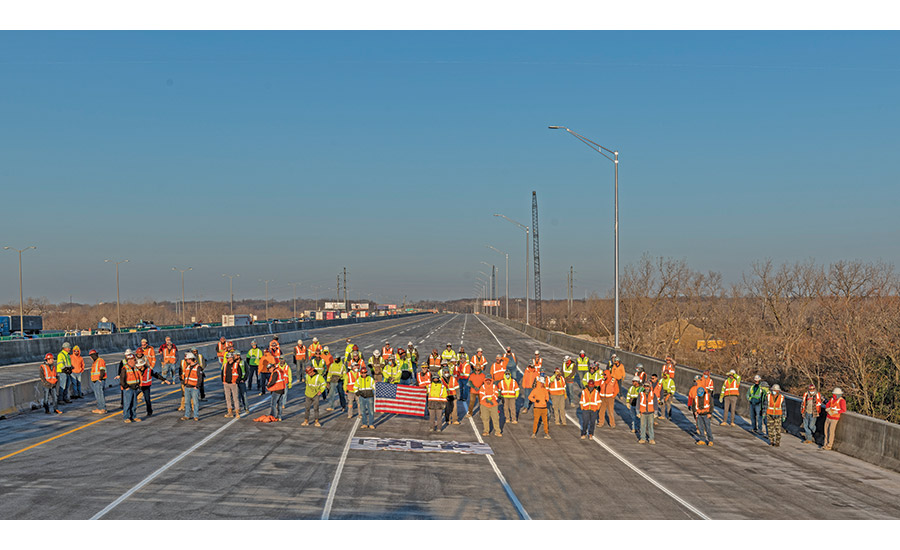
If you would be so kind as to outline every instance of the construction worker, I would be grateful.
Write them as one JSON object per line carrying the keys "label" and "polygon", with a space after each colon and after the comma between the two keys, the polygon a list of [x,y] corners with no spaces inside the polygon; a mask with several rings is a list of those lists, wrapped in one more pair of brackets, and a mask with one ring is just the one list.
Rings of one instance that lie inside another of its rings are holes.
{"label": "construction worker", "polygon": [[676,387],[674,379],[675,372],[666,370],[666,374],[661,383],[662,389],[661,393],[662,397],[662,402],[660,408],[663,408],[663,416],[668,420],[672,421],[672,404],[676,391]]}
{"label": "construction worker", "polygon": [[[141,396],[144,400],[147,418],[151,417],[153,414],[151,399],[152,378],[156,378],[164,384],[171,384],[159,374],[155,372],[146,359],[137,358],[136,366],[140,373],[141,378],[140,385]],[[140,355],[141,347],[135,351],[136,355]]]}
{"label": "construction worker", "polygon": [[280,359],[282,355],[282,352],[279,341],[279,335],[274,335],[272,340],[269,343],[268,347],[272,352],[276,359]]}
{"label": "construction worker", "polygon": [[550,396],[553,412],[554,421],[556,425],[567,425],[566,420],[566,404],[567,400],[565,379],[560,368],[556,368],[547,385],[547,389]]}
{"label": "construction worker", "polygon": [[310,355],[310,364],[318,374],[320,374],[324,377],[326,373],[328,365],[326,363],[321,351],[313,355]]}
{"label": "construction worker", "polygon": [[589,371],[589,367],[591,363],[589,358],[586,355],[584,350],[580,350],[579,354],[576,358],[576,364],[578,373],[578,377],[579,384],[582,389],[586,385],[586,381],[584,377],[587,373]]}
{"label": "construction worker", "polygon": [[[205,358],[198,351],[196,347],[188,351],[193,355],[195,362],[198,366],[197,371],[197,386],[196,386],[199,402],[201,394],[203,387],[203,382],[205,375],[204,369],[206,365]],[[185,370],[187,362],[185,358],[181,362],[179,375],[181,380],[182,394],[178,411],[184,411],[185,409],[186,396],[184,379],[186,379]]]}
{"label": "construction worker", "polygon": [[440,431],[445,413],[447,402],[447,389],[441,381],[440,376],[436,375],[430,375],[429,383],[426,386],[428,398],[428,406],[429,414],[432,424],[432,431],[436,432]]}
{"label": "construction worker", "polygon": [[305,373],[307,362],[307,348],[299,338],[293,350],[293,362],[298,380],[304,371]]}
{"label": "construction worker", "polygon": [[242,380],[242,368],[240,358],[234,353],[228,353],[225,357],[226,362],[223,368],[222,375],[222,379],[227,410],[225,417],[230,418],[235,417],[240,418],[240,408],[238,386],[238,382]]}
{"label": "construction worker", "polygon": [[543,363],[543,359],[540,355],[540,351],[539,350],[535,350],[534,354],[534,358],[532,362],[538,370],[542,369]]}
{"label": "construction worker", "polygon": [[491,421],[493,424],[495,437],[502,437],[499,420],[498,403],[498,396],[497,389],[490,378],[486,378],[481,386],[478,390],[481,408],[481,416],[483,427],[483,431],[482,435],[486,436],[490,434]]}
{"label": "construction worker", "polygon": [[574,406],[576,398],[580,395],[580,389],[576,380],[577,375],[575,362],[569,355],[565,355],[561,369],[565,380],[566,380],[566,390],[568,401],[571,406]]}
{"label": "construction worker", "polygon": [[277,360],[270,349],[266,348],[263,352],[258,367],[259,378],[260,382],[258,384],[259,390],[259,395],[264,395],[267,391],[269,381],[272,375],[273,370],[277,364]]}
{"label": "construction worker", "polygon": [[452,348],[452,343],[448,342],[445,349],[441,354],[442,361],[446,361],[448,365],[455,365],[458,361],[458,357],[456,353]]}
{"label": "construction worker", "polygon": [[[359,408],[361,420],[361,429],[369,428],[374,429],[374,389],[375,379],[370,374],[368,369],[365,366],[359,369],[359,377],[356,383],[356,390],[359,401]],[[375,353],[380,353],[378,349]]]}
{"label": "construction worker", "polygon": [[580,399],[580,405],[582,422],[581,437],[582,440],[593,437],[598,414],[600,397],[592,379],[582,391]]}
{"label": "construction worker", "polygon": [[482,348],[477,348],[475,355],[470,359],[471,364],[472,362],[473,370],[476,365],[480,365],[483,369],[487,369],[487,358],[483,356],[483,352]]}
{"label": "construction worker", "polygon": [[185,358],[182,363],[182,369],[181,373],[184,398],[183,396],[184,414],[179,420],[187,420],[191,415],[195,421],[199,421],[199,387],[203,374],[198,358],[192,350],[185,354]]}
{"label": "construction worker", "polygon": [[751,426],[751,432],[757,434],[762,431],[763,421],[763,405],[766,398],[766,391],[761,382],[762,378],[758,374],[753,377],[754,384],[747,390],[746,397],[749,403]]}
{"label": "construction worker", "polygon": [[357,371],[366,364],[361,354],[356,345],[354,345],[354,349],[352,351],[348,362],[345,357],[345,362],[347,362],[346,368],[350,369],[354,367]]}
{"label": "construction worker", "polygon": [[657,404],[656,416],[653,423],[655,423],[657,418],[659,418],[662,414],[662,386],[658,379],[657,375],[655,373],[651,375],[650,380],[651,384],[651,388],[656,398]]}
{"label": "construction worker", "polygon": [[354,347],[354,345],[351,341],[351,338],[347,337],[345,341],[346,344],[343,356],[345,360],[345,362],[348,357],[350,357]]}
{"label": "construction worker", "polygon": [[92,413],[104,414],[107,412],[105,402],[105,397],[104,393],[105,387],[105,381],[107,376],[105,360],[101,358],[96,350],[92,349],[89,352],[89,356],[92,360],[91,370],[90,373],[92,390],[97,404],[97,408],[93,409]]}
{"label": "construction worker", "polygon": [[582,375],[581,380],[580,389],[586,387],[589,381],[595,381],[595,386],[599,388],[600,383],[602,379],[602,374],[599,370],[599,364],[593,361],[589,366],[587,372]]}
{"label": "construction worker", "polygon": [[638,402],[642,389],[641,380],[637,375],[632,378],[632,384],[628,389],[626,397],[626,401],[630,408],[632,416],[632,433],[637,433],[640,425],[640,417],[638,413]]}
{"label": "construction worker", "polygon": [[85,369],[84,359],[81,354],[81,351],[78,345],[72,347],[72,352],[70,357],[72,366],[72,376],[71,380],[72,384],[71,394],[73,399],[79,399],[83,397],[81,386],[81,378]]}
{"label": "construction worker", "polygon": [[625,377],[625,367],[621,362],[616,354],[613,354],[611,358],[609,369],[613,377],[616,381],[617,385],[621,385]]}
{"label": "construction worker", "polygon": [[456,406],[458,410],[468,412],[469,387],[468,382],[472,372],[472,364],[466,355],[465,360],[461,359],[457,367],[456,376],[459,386],[459,390],[456,397]]}
{"label": "construction worker", "polygon": [[511,347],[507,345],[503,359],[504,368],[511,370],[515,370],[518,364],[517,358],[515,354],[511,351]]}
{"label": "construction worker", "polygon": [[290,369],[281,369],[280,362],[271,368],[271,372],[267,382],[266,388],[270,394],[270,416],[274,417],[278,421],[282,421],[283,414],[285,403],[284,395],[288,387],[288,381],[287,377]]}
{"label": "construction worker", "polygon": [[640,435],[638,443],[642,444],[646,443],[655,444],[654,433],[654,418],[657,405],[655,401],[655,395],[652,391],[649,381],[645,381],[638,398],[639,402],[638,411],[638,415],[640,419]]}
{"label": "construction worker", "polygon": [[674,380],[675,370],[675,363],[673,359],[669,354],[665,358],[665,363],[661,366],[662,379],[665,380],[671,376]]}
{"label": "construction worker", "polygon": [[319,341],[317,337],[313,337],[312,342],[308,347],[307,352],[309,357],[311,358],[315,355],[320,355],[322,352],[322,346]]}
{"label": "construction worker", "polygon": [[[144,353],[144,360],[146,360],[151,369],[156,369],[156,352],[154,351],[152,346],[148,343],[146,338],[141,338],[141,345],[138,349]],[[140,356],[137,357],[140,359]]]}
{"label": "construction worker", "polygon": [[725,425],[729,423],[729,412],[730,414],[730,425],[735,426],[734,420],[736,415],[736,407],[740,392],[740,386],[741,378],[737,374],[735,370],[731,368],[728,372],[720,392],[720,398],[723,403],[723,419],[719,425]]}
{"label": "construction worker", "polygon": [[477,364],[474,366],[475,372],[470,375],[469,380],[469,386],[470,396],[466,416],[471,417],[476,403],[479,402],[480,391],[485,382],[488,378],[483,371],[482,365]]}
{"label": "construction worker", "polygon": [[825,406],[827,416],[825,421],[824,432],[825,438],[823,448],[825,450],[832,450],[835,439],[836,427],[842,414],[847,412],[846,400],[842,397],[843,393],[841,388],[837,387],[833,389],[833,394]]}
{"label": "construction worker", "polygon": [[706,369],[708,370],[704,370],[703,375],[700,380],[700,382],[710,393],[714,393],[714,382],[711,376],[710,370]]}
{"label": "construction worker", "polygon": [[696,444],[713,446],[713,437],[711,429],[711,422],[713,410],[713,392],[708,390],[708,387],[704,385],[702,378],[695,391],[693,398],[693,411],[697,421],[698,439]]}
{"label": "construction worker", "polygon": [[222,335],[216,345],[216,354],[221,366],[224,366],[225,360],[225,354],[227,350],[227,342],[225,337]]}
{"label": "construction worker", "polygon": [[786,409],[784,401],[784,396],[780,390],[780,385],[774,384],[768,394],[766,403],[767,427],[769,441],[771,446],[780,446],[780,442],[782,429],[782,424],[786,417]]}
{"label": "construction worker", "polygon": [[238,365],[241,372],[241,376],[237,383],[238,393],[238,399],[240,407],[244,410],[246,414],[249,414],[249,407],[247,401],[247,390],[245,381],[248,375],[248,369],[244,360],[243,360],[239,351],[233,351],[232,356],[234,360]]}
{"label": "construction worker", "polygon": [[501,355],[497,355],[495,360],[491,367],[491,378],[494,383],[498,384],[500,380],[502,380],[507,369],[506,364],[507,366],[508,359]]}
{"label": "construction worker", "polygon": [[[352,418],[354,405],[359,409],[359,404],[357,394],[357,384],[360,374],[360,368],[364,368],[365,365],[360,358],[356,360],[351,359],[347,366],[344,378],[344,383],[343,387],[346,398],[347,406],[346,405],[348,419]],[[358,358],[358,350],[356,353]]]}
{"label": "construction worker", "polygon": [[523,401],[523,405],[526,411],[532,407],[532,403],[529,399],[530,394],[534,387],[536,380],[540,373],[539,369],[537,369],[533,363],[526,366],[521,379],[521,393]]}
{"label": "construction worker", "polygon": [[517,424],[517,420],[516,401],[519,395],[519,385],[508,370],[500,382],[498,390],[503,403],[503,408],[505,421],[513,424]]}
{"label": "construction worker", "polygon": [[441,356],[439,353],[437,348],[433,348],[431,353],[427,359],[427,368],[439,368],[441,363]]}
{"label": "construction worker", "polygon": [[59,374],[53,366],[54,358],[52,353],[47,353],[43,361],[40,366],[40,375],[43,391],[43,406],[45,410],[45,414],[50,414],[51,410],[57,414],[62,414],[58,407],[57,394],[57,387],[59,379]]}
{"label": "construction worker", "polygon": [[367,372],[372,377],[375,382],[380,382],[384,381],[383,374],[382,374],[385,364],[384,360],[381,356],[381,351],[377,349],[373,351],[373,356],[369,359]]}
{"label": "construction worker", "polygon": [[395,384],[400,384],[402,380],[401,378],[402,374],[399,366],[397,366],[393,356],[387,360],[382,372],[384,382]]}
{"label": "construction worker", "polygon": [[334,360],[328,368],[328,392],[326,412],[334,410],[336,401],[339,401],[342,409],[346,409],[346,399],[343,389],[343,379],[346,371],[341,357],[335,357]]}
{"label": "construction worker", "polygon": [[196,347],[192,347],[190,351],[194,354],[197,362],[200,368],[199,390],[198,392],[200,401],[202,402],[206,401],[205,386],[205,370],[207,367],[207,363],[202,353],[200,353]]}
{"label": "construction worker", "polygon": [[408,359],[412,366],[412,370],[416,369],[418,365],[419,353],[417,349],[414,345],[412,341],[407,344],[406,354]]}
{"label": "construction worker", "polygon": [[[420,366],[420,370],[416,374],[416,385],[421,388],[427,388],[431,382],[431,368],[430,364],[427,366],[424,364]],[[429,357],[429,364],[431,360],[431,357]],[[438,368],[440,368],[440,364],[438,364]]]}
{"label": "construction worker", "polygon": [[325,363],[326,367],[330,367],[333,362],[334,362],[335,358],[331,353],[328,346],[324,346],[322,350],[321,356]]}
{"label": "construction worker", "polygon": [[823,399],[821,395],[817,392],[814,384],[810,384],[807,391],[803,396],[801,406],[801,413],[803,417],[803,427],[805,434],[804,444],[815,444],[813,436],[816,430],[816,421],[821,411]]}
{"label": "construction worker", "polygon": [[545,439],[550,439],[549,430],[548,410],[548,405],[550,397],[548,390],[545,386],[546,380],[543,376],[539,376],[535,382],[535,386],[529,397],[530,402],[534,405],[533,419],[532,439],[536,438],[538,428],[541,422],[543,422],[544,436]]}
{"label": "construction worker", "polygon": [[608,416],[610,428],[615,428],[615,400],[619,393],[619,387],[618,382],[611,374],[603,377],[600,383],[598,390],[600,401],[598,413],[598,427],[604,427]]}
{"label": "construction worker", "polygon": [[387,360],[387,358],[394,355],[394,351],[392,347],[390,345],[388,341],[385,341],[381,351],[382,352],[382,356]]}
{"label": "construction worker", "polygon": [[699,428],[698,423],[697,414],[694,408],[694,403],[698,390],[701,386],[700,385],[701,375],[695,375],[693,385],[689,391],[688,396],[687,403],[689,410],[691,410],[694,421],[695,426],[695,430],[699,433]]}
{"label": "construction worker", "polygon": [[326,388],[326,381],[323,375],[319,374],[314,368],[308,367],[306,372],[305,385],[305,418],[302,426],[309,426],[310,411],[314,408],[315,413],[314,426],[321,427],[319,420],[319,405],[322,395]]}
{"label": "construction worker", "polygon": [[262,382],[259,370],[259,365],[263,355],[255,340],[251,342],[251,347],[247,353],[247,378],[246,382],[248,390],[252,390],[254,377],[256,379],[258,391],[262,391]]}
{"label": "construction worker", "polygon": [[160,346],[158,354],[162,358],[161,373],[164,378],[171,383],[178,374],[177,369],[177,348],[173,343],[170,337],[166,336],[164,345]]}
{"label": "construction worker", "polygon": [[123,417],[125,423],[138,422],[142,420],[136,416],[137,399],[137,395],[140,390],[141,382],[141,375],[137,364],[137,360],[134,353],[130,353],[126,352],[125,359],[120,369],[118,377],[123,394]]}
{"label": "construction worker", "polygon": [[395,358],[397,366],[400,372],[400,377],[399,379],[400,383],[405,383],[412,386],[415,382],[415,375],[414,377],[415,369],[412,363],[407,356],[405,348],[399,348],[396,354],[390,357]]}
{"label": "construction worker", "polygon": [[465,353],[465,349],[461,344],[457,353],[457,369],[461,365],[469,362],[469,357],[467,353]]}
{"label": "construction worker", "polygon": [[458,379],[449,369],[442,369],[442,382],[447,389],[447,404],[445,410],[445,420],[448,424],[459,424],[458,407],[458,397],[460,386]]}
{"label": "construction worker", "polygon": [[67,403],[71,402],[68,394],[72,392],[71,371],[72,373],[71,352],[71,344],[68,342],[64,342],[61,351],[57,354],[56,361],[56,366],[58,381],[57,386],[58,402]]}

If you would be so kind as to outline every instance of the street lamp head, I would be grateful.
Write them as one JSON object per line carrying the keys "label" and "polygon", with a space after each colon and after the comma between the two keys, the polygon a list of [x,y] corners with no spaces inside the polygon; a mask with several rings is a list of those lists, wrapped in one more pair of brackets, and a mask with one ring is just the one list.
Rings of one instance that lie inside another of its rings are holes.
{"label": "street lamp head", "polygon": [[565,127],[561,126],[548,126],[549,129],[565,129]]}

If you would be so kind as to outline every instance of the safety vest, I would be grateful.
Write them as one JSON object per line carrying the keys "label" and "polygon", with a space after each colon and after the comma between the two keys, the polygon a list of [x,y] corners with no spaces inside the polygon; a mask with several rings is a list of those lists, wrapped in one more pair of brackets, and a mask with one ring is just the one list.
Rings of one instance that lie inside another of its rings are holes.
{"label": "safety vest", "polygon": [[723,387],[721,394],[722,397],[734,396],[738,396],[740,391],[740,381],[735,378],[726,378]]}
{"label": "safety vest", "polygon": [[250,366],[258,366],[260,360],[263,354],[261,349],[257,347],[258,348],[251,348],[247,353],[247,360]]}
{"label": "safety vest", "polygon": [[269,349],[271,349],[276,358],[280,357],[282,353],[281,350],[280,345],[277,341],[273,339],[269,344]]}
{"label": "safety vest", "polygon": [[355,393],[357,389],[357,382],[360,376],[358,372],[352,370],[347,372],[345,386],[345,391],[351,393]]}
{"label": "safety vest", "polygon": [[345,357],[349,357],[351,354],[353,350],[354,346],[354,344],[350,343],[345,346],[344,355]]}
{"label": "safety vest", "polygon": [[227,346],[227,342],[221,342],[221,341],[216,344],[216,353],[220,360],[224,356]]}
{"label": "safety vest", "polygon": [[383,368],[382,372],[384,379],[384,381],[395,384],[399,382],[401,374],[401,370],[399,366],[395,364],[387,363]]}
{"label": "safety vest", "polygon": [[132,367],[126,364],[124,367],[125,373],[125,382],[126,386],[131,387],[140,385],[141,381],[141,375],[136,367]]}
{"label": "safety vest", "polygon": [[702,397],[696,397],[694,402],[695,406],[695,411],[699,414],[707,414],[711,411],[710,400],[711,392],[705,391]]}
{"label": "safety vest", "polygon": [[354,369],[352,368],[360,369],[365,366],[365,361],[361,358],[353,359],[351,358],[348,363],[348,369]]}
{"label": "safety vest", "polygon": [[423,388],[427,386],[431,383],[431,376],[429,372],[424,372],[420,372],[416,373],[417,385]]}
{"label": "safety vest", "polygon": [[662,389],[666,391],[670,396],[676,394],[676,386],[674,380],[671,378],[665,378],[661,383]]}
{"label": "safety vest", "polygon": [[197,387],[199,383],[200,374],[199,363],[189,364],[185,363],[183,366],[182,379],[184,385],[188,387]]}
{"label": "safety vest", "polygon": [[322,350],[322,346],[321,344],[317,342],[313,342],[308,346],[307,350],[310,355],[320,354]]}
{"label": "safety vest", "polygon": [[51,366],[45,362],[41,363],[41,367],[43,375],[46,381],[52,385],[57,383],[58,379],[57,373]]}
{"label": "safety vest", "polygon": [[153,372],[152,367],[148,364],[144,369],[140,371],[141,385],[143,387],[152,385],[152,376]]}
{"label": "safety vest", "polygon": [[491,376],[494,381],[497,382],[503,378],[505,374],[506,370],[506,366],[501,363],[494,362],[491,367]]}
{"label": "safety vest", "polygon": [[146,348],[142,348],[144,351],[144,357],[147,361],[147,363],[151,369],[156,366],[156,353],[151,346],[147,346]]}
{"label": "safety vest", "polygon": [[534,366],[539,369],[542,367],[542,363],[543,359],[540,357],[536,357],[533,362]]}
{"label": "safety vest", "polygon": [[516,398],[519,392],[519,388],[517,383],[514,379],[510,378],[504,378],[500,383],[500,395],[504,398]]}
{"label": "safety vest", "polygon": [[71,356],[72,365],[73,369],[73,374],[81,374],[84,370],[84,359],[77,353],[73,352]]}
{"label": "safety vest", "polygon": [[639,404],[639,412],[643,414],[646,413],[651,413],[655,411],[654,407],[653,396],[652,392],[641,391],[640,395]]}
{"label": "safety vest", "polygon": [[224,368],[223,379],[223,383],[236,384],[240,380],[241,376],[240,362],[227,362]]}
{"label": "safety vest", "polygon": [[472,371],[472,367],[470,362],[466,361],[467,362],[460,362],[457,371],[458,376],[462,379],[466,379],[470,376]]}
{"label": "safety vest", "polygon": [[299,361],[300,360],[305,360],[307,356],[307,348],[302,345],[296,345],[294,348],[294,358]]}
{"label": "safety vest", "polygon": [[828,418],[836,420],[840,418],[841,414],[846,411],[846,403],[844,399],[840,398],[836,399],[833,395],[829,400],[826,405],[826,409]]}
{"label": "safety vest", "polygon": [[457,379],[455,376],[451,376],[447,379],[442,379],[443,383],[447,387],[449,395],[454,396],[456,395],[456,392],[459,388],[459,384]]}
{"label": "safety vest", "polygon": [[324,360],[320,357],[312,357],[311,363],[314,369],[320,374],[324,373],[326,366]]}
{"label": "safety vest", "polygon": [[280,391],[285,389],[287,385],[286,377],[282,369],[276,367],[272,373],[272,381],[270,381],[268,388],[271,391],[275,392]]}
{"label": "safety vest", "polygon": [[699,381],[702,386],[707,389],[708,392],[714,392],[714,382],[711,377],[704,376]]}
{"label": "safety vest", "polygon": [[457,359],[459,363],[459,364],[468,363],[469,361],[469,355],[463,352],[459,352],[458,354],[457,352]]}
{"label": "safety vest", "polygon": [[613,378],[614,378],[618,381],[623,380],[625,376],[625,369],[623,364],[617,361],[612,365],[610,369],[612,373]]}
{"label": "safety vest", "polygon": [[365,390],[373,390],[375,381],[371,376],[360,376],[355,383],[355,387],[357,392]]}
{"label": "safety vest", "polygon": [[[618,382],[613,378],[608,378],[608,379],[601,383],[600,388],[600,396],[605,399],[613,398],[617,396],[619,392]],[[658,392],[657,395],[658,398]]]}
{"label": "safety vest", "polygon": [[312,398],[326,389],[326,383],[323,377],[319,374],[315,374],[311,376],[307,374],[305,377],[305,396]]}
{"label": "safety vest", "polygon": [[654,385],[652,386],[651,390],[654,394],[656,397],[658,402],[661,398],[661,395],[662,385],[659,381]]}
{"label": "safety vest", "polygon": [[441,358],[448,361],[449,362],[455,362],[457,361],[457,357],[456,352],[451,349],[452,350],[446,350],[446,349],[441,353]]}
{"label": "safety vest", "polygon": [[570,378],[575,368],[575,363],[570,360],[564,362],[562,367],[562,371],[565,377]]}
{"label": "safety vest", "polygon": [[429,401],[442,402],[446,402],[447,398],[447,388],[441,383],[431,383],[428,388],[428,393]]}
{"label": "safety vest", "polygon": [[[493,384],[489,385],[487,384],[483,384],[479,389],[480,402],[482,406],[487,407],[497,406],[497,393],[496,388]],[[492,401],[488,402],[489,398]]]}
{"label": "safety vest", "polygon": [[401,358],[396,360],[396,364],[401,371],[412,371],[413,369],[412,362],[408,359]]}
{"label": "safety vest", "polygon": [[583,357],[579,355],[576,360],[578,371],[587,371],[589,366],[589,359],[587,356]]}
{"label": "safety vest", "polygon": [[783,413],[783,402],[784,398],[783,394],[779,393],[777,397],[770,393],[768,393],[767,412],[768,415],[781,416]]}
{"label": "safety vest", "polygon": [[675,369],[673,365],[668,363],[667,363],[662,366],[662,373],[664,378],[666,378],[675,373]]}
{"label": "safety vest", "polygon": [[471,361],[470,361],[473,366],[473,368],[479,366],[481,366],[483,369],[486,364],[487,360],[484,356],[480,356],[476,354],[477,355],[473,356]]}
{"label": "safety vest", "polygon": [[328,367],[328,375],[329,379],[335,376],[343,376],[344,371],[343,368],[343,363],[335,361]]}
{"label": "safety vest", "polygon": [[564,395],[566,390],[566,383],[564,379],[555,376],[550,379],[548,386],[548,390],[551,396],[556,395]]}
{"label": "safety vest", "polygon": [[441,364],[441,358],[442,357],[431,354],[433,355],[429,355],[428,360],[428,366],[440,366]]}
{"label": "safety vest", "polygon": [[64,350],[57,355],[56,370],[58,373],[63,371],[66,367],[71,367],[71,359],[69,354]]}
{"label": "safety vest", "polygon": [[172,364],[176,363],[177,355],[177,349],[173,346],[171,349],[167,347],[163,347],[162,354],[163,352],[163,362],[167,364]]}
{"label": "safety vest", "polygon": [[93,382],[101,380],[106,379],[105,366],[105,360],[98,357],[98,359],[94,361],[91,367],[91,381]]}
{"label": "safety vest", "polygon": [[821,393],[815,392],[815,396],[810,397],[808,391],[804,393],[803,400],[801,408],[801,413],[805,414],[807,406],[807,402],[810,398],[815,400],[815,414],[817,415],[820,413],[822,401]]}
{"label": "safety vest", "polygon": [[391,356],[393,355],[393,348],[389,346],[383,346],[382,351],[382,355],[385,359],[386,360]]}
{"label": "safety vest", "polygon": [[590,372],[585,373],[582,378],[582,383],[583,387],[587,387],[587,386],[590,381],[594,381],[596,386],[598,386],[602,379],[602,373],[599,371],[597,371],[592,373]]}
{"label": "safety vest", "polygon": [[584,388],[581,395],[580,404],[582,410],[599,410],[600,397],[599,393],[596,389],[592,390]]}

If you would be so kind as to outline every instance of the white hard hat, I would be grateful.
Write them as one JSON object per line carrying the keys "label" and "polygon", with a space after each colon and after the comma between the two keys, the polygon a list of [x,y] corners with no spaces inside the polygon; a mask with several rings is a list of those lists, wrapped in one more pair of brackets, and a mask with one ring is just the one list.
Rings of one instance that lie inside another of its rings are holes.
{"label": "white hard hat", "polygon": [[124,353],[125,356],[133,355],[133,351],[129,348],[127,348]]}
{"label": "white hard hat", "polygon": [[757,375],[754,376],[753,380],[758,382],[759,381],[761,380],[761,376],[757,374]]}
{"label": "white hard hat", "polygon": [[634,382],[639,382],[641,381],[640,377],[636,376],[631,380]]}
{"label": "white hard hat", "polygon": [[297,342],[298,346],[300,344],[302,344],[302,340],[298,340]]}
{"label": "white hard hat", "polygon": [[774,391],[780,391],[781,389],[779,384],[775,384],[770,388]]}
{"label": "white hard hat", "polygon": [[318,342],[318,338],[317,337],[313,337],[312,341],[314,342]]}
{"label": "white hard hat", "polygon": [[535,355],[539,355],[540,354],[539,350],[535,350]]}
{"label": "white hard hat", "polygon": [[374,350],[373,354],[375,357],[379,357],[381,355],[381,351],[376,349],[377,350]]}
{"label": "white hard hat", "polygon": [[482,352],[483,350],[483,349],[479,347],[480,348],[477,348],[476,352]]}
{"label": "white hard hat", "polygon": [[579,353],[581,354],[585,354],[585,352],[582,348]]}
{"label": "white hard hat", "polygon": [[411,341],[406,345],[411,346],[413,346],[414,345],[412,341]]}
{"label": "white hard hat", "polygon": [[833,391],[833,394],[838,395],[842,395],[843,393],[842,389],[840,387],[836,387]]}
{"label": "white hard hat", "polygon": [[732,374],[736,374],[736,371],[733,369],[730,370],[726,373],[730,375]]}
{"label": "white hard hat", "polygon": [[570,358],[569,354],[568,356],[567,354],[564,358],[564,360],[569,360]]}
{"label": "white hard hat", "polygon": [[189,352],[185,354],[185,358],[188,359],[194,359],[196,358],[194,354],[190,352]]}

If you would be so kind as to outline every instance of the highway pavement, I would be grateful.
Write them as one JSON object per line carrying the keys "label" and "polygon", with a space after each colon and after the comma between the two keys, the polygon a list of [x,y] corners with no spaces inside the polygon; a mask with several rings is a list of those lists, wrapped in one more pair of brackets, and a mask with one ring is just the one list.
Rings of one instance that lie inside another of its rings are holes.
{"label": "highway pavement", "polygon": [[[576,411],[570,411],[567,426],[550,425],[551,440],[531,439],[531,413],[521,412],[518,425],[503,424],[503,437],[483,436],[479,415],[431,434],[426,419],[393,415],[376,415],[376,430],[359,430],[358,416],[336,411],[325,413],[322,428],[303,427],[303,384],[291,388],[283,422],[267,424],[224,418],[225,406],[220,382],[207,382],[209,400],[201,408],[201,422],[179,422],[177,391],[154,383],[154,416],[138,424],[123,424],[120,415],[91,415],[92,399],[86,399],[60,417],[32,411],[0,422],[0,519],[17,519],[731,519],[900,519],[900,475],[834,452],[823,451],[786,434],[779,449],[752,435],[743,419],[737,427],[713,427],[716,447],[696,447],[686,406],[679,402],[675,422],[658,421],[655,446],[639,445],[627,425],[629,414],[621,402],[617,407],[617,428],[599,428],[595,440],[580,440]],[[483,316],[443,314],[310,331],[334,350],[343,350],[343,339],[350,335],[368,356],[387,339],[395,346],[414,341],[423,360],[432,348],[464,344],[470,355],[480,346],[489,359],[509,344],[523,364],[540,348],[546,370],[562,363],[563,354],[579,351],[552,348]],[[351,449],[351,440],[360,437],[489,443],[493,455]],[[253,418],[268,411],[268,397],[250,393]],[[117,405],[116,392],[108,391],[107,400]]]}

